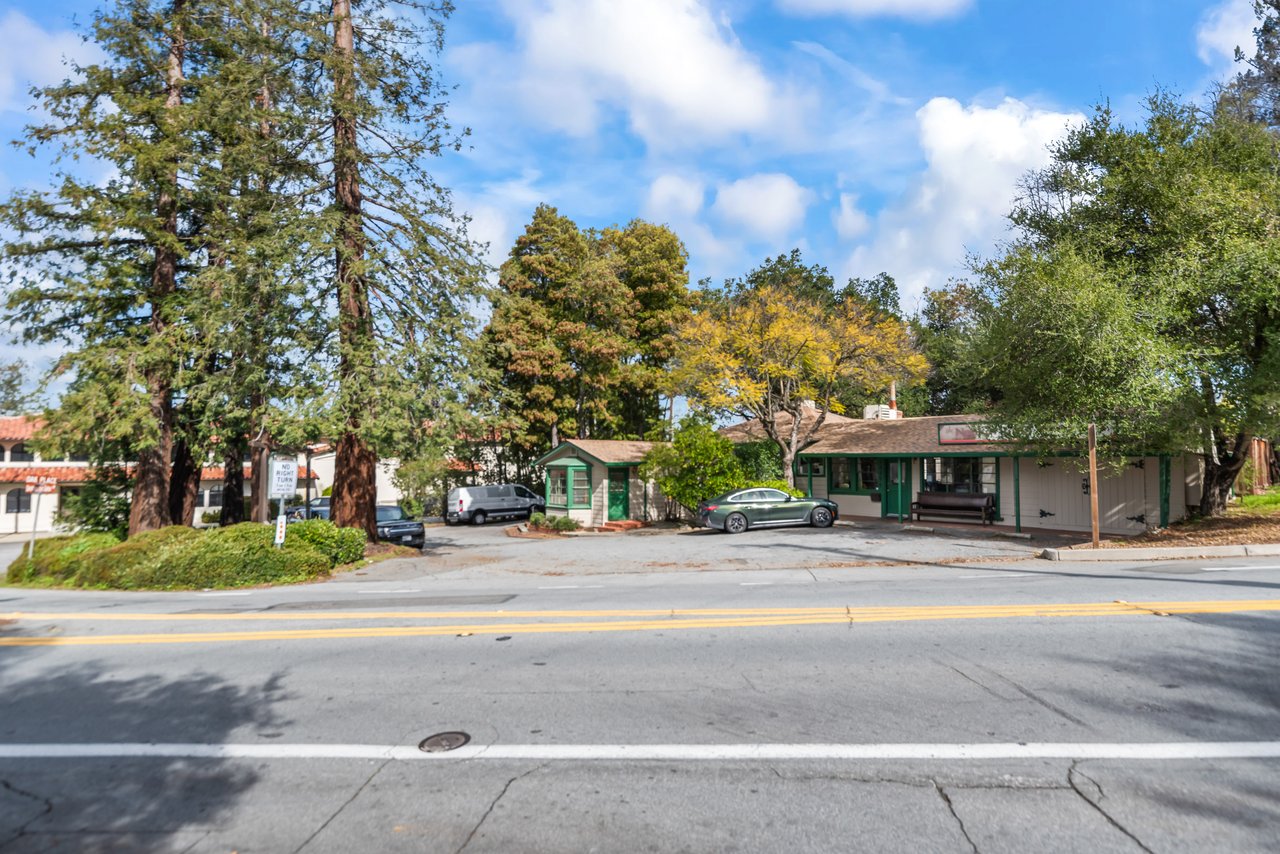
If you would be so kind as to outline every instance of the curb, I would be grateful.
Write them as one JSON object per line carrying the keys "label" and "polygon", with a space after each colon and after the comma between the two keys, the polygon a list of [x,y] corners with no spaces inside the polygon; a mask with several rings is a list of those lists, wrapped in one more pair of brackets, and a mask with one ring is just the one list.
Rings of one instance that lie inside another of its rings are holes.
{"label": "curb", "polygon": [[1257,545],[1167,547],[1094,549],[1046,549],[1041,552],[1041,558],[1053,561],[1078,562],[1094,562],[1136,560],[1155,560],[1224,557],[1280,556],[1280,544],[1261,544]]}

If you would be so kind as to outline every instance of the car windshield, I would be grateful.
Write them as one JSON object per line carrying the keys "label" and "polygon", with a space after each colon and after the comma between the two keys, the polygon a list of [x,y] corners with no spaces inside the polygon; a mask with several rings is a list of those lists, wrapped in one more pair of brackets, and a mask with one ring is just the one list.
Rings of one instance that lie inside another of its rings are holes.
{"label": "car windshield", "polygon": [[396,506],[377,507],[377,521],[380,522],[400,521],[408,518],[401,508]]}

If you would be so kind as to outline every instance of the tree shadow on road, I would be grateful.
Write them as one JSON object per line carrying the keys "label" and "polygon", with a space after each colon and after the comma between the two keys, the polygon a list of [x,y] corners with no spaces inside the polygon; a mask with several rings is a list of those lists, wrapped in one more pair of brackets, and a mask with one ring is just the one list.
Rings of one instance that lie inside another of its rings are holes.
{"label": "tree shadow on road", "polygon": [[[251,764],[161,757],[130,759],[113,758],[33,759],[0,758],[0,850],[154,851],[188,847],[226,815],[259,778]],[[15,680],[7,675],[0,724],[0,740],[6,744],[155,743],[216,743],[277,738],[288,723],[276,716],[272,705],[284,698],[281,673],[271,675],[259,685],[241,686],[202,672],[175,678],[159,675],[113,676],[111,661],[92,661]]]}

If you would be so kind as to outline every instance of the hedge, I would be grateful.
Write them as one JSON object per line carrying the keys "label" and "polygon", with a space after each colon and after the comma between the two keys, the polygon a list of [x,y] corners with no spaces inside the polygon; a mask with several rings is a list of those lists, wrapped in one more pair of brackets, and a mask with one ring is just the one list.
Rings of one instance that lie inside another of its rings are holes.
{"label": "hedge", "polygon": [[111,534],[87,534],[38,540],[34,562],[21,555],[10,565],[6,579],[11,583],[36,583],[124,589],[172,589],[226,587],[306,581],[328,573],[338,563],[352,563],[364,555],[365,534],[357,529],[340,529],[321,519],[290,525],[283,548],[274,548],[274,526],[248,523],[204,531],[178,526],[140,533],[121,543]]}
{"label": "hedge", "polygon": [[350,564],[363,558],[367,539],[365,531],[354,528],[339,528],[328,520],[312,519],[291,524],[287,528],[286,543],[292,538],[300,539],[327,556],[333,565]]}
{"label": "hedge", "polygon": [[76,574],[83,555],[87,552],[111,547],[119,543],[118,538],[109,533],[87,533],[71,536],[62,536],[36,540],[33,559],[27,558],[27,547],[24,543],[22,553],[7,567],[6,580],[10,583],[20,583],[45,578],[55,581],[64,581]]}
{"label": "hedge", "polygon": [[156,560],[143,563],[127,574],[118,575],[110,586],[126,588],[168,589],[229,587],[305,581],[328,573],[333,565],[327,556],[299,538],[288,539],[283,549],[274,547],[274,527],[255,523],[244,523],[228,527],[209,530],[177,548],[158,555]]}

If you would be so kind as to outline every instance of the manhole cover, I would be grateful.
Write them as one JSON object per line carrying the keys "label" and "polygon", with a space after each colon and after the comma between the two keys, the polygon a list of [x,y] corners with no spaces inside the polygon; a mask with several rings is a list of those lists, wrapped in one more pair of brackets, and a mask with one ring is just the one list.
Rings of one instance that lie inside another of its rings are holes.
{"label": "manhole cover", "polygon": [[419,749],[425,752],[432,753],[452,751],[463,746],[469,742],[471,736],[464,732],[456,731],[435,734],[424,739],[419,745]]}

